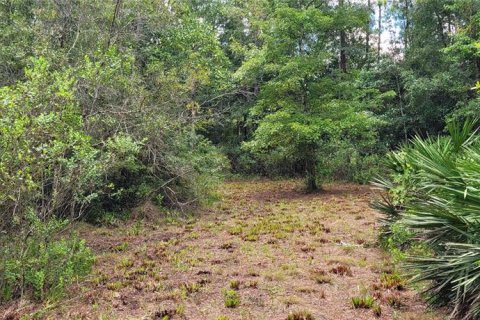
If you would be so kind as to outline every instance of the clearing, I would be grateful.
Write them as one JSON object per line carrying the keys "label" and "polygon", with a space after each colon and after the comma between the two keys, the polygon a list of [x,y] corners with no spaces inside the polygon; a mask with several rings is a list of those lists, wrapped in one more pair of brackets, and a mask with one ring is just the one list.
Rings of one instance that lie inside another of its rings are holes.
{"label": "clearing", "polygon": [[[138,223],[116,228],[100,228],[84,225],[79,226],[80,237],[85,237],[98,256],[92,275],[71,289],[66,299],[57,303],[46,303],[42,306],[17,303],[4,313],[14,316],[35,311],[38,318],[65,319],[271,319],[285,320],[290,313],[299,313],[291,319],[302,319],[300,313],[309,314],[315,319],[441,319],[428,311],[417,294],[403,286],[403,282],[394,272],[388,257],[379,249],[377,243],[378,215],[368,206],[373,193],[370,187],[350,184],[326,184],[324,193],[304,194],[300,181],[245,180],[225,183],[220,190],[221,200],[192,219],[181,222],[177,219],[165,217],[161,223]],[[374,310],[367,308],[352,308],[352,297],[361,297],[371,295],[381,307],[381,316],[374,315]],[[147,216],[152,215],[153,207],[147,205],[138,211]]]}

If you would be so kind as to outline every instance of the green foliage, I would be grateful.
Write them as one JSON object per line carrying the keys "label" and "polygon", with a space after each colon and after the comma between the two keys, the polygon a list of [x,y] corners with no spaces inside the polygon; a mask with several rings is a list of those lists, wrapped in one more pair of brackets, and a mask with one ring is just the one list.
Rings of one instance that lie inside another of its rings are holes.
{"label": "green foliage", "polygon": [[[130,209],[146,201],[181,210],[210,202],[229,162],[234,173],[305,176],[308,190],[317,188],[323,180],[334,179],[365,183],[384,170],[383,158],[390,175],[375,182],[386,191],[384,199],[374,205],[384,213],[383,243],[401,261],[411,254],[450,263],[463,251],[467,257],[476,243],[475,211],[477,142],[467,134],[474,128],[472,122],[463,128],[446,124],[446,119],[457,121],[479,116],[479,101],[472,84],[479,80],[480,68],[479,4],[471,0],[381,1],[383,20],[374,17],[373,2],[290,0],[198,1],[128,0],[120,1],[2,1],[0,7],[0,231],[8,235],[20,234],[29,227],[31,214],[47,225],[56,219],[86,218],[90,221],[112,225],[129,216]],[[458,271],[447,269],[444,275],[463,270],[465,282],[433,281],[434,299],[455,302],[457,314],[473,315],[476,280],[461,258]],[[28,278],[32,292],[57,281],[39,273]],[[382,21],[384,30],[373,36],[372,26]],[[20,247],[20,239],[13,236],[11,254]],[[426,279],[434,275],[432,268],[421,271]],[[446,125],[451,137],[429,138],[445,133]],[[390,32],[388,49],[383,34]],[[246,238],[256,240],[259,235],[249,234]],[[384,157],[390,148],[399,149]],[[133,234],[141,232],[141,227],[132,229]],[[18,287],[11,295],[18,296]]]}
{"label": "green foliage", "polygon": [[240,303],[241,302],[240,295],[236,290],[229,289],[225,289],[223,292],[225,306],[228,308],[236,308]]}
{"label": "green foliage", "polygon": [[45,59],[32,60],[33,67],[26,70],[27,81],[10,87],[4,87],[0,89],[0,155],[0,208],[2,212],[1,227],[11,227],[21,222],[25,213],[29,211],[35,211],[44,219],[53,216],[76,218],[84,212],[85,208],[97,195],[95,191],[100,181],[101,166],[97,158],[97,151],[92,147],[90,137],[83,132],[83,123],[79,107],[75,100],[73,86],[74,80],[68,72],[51,72]]}
{"label": "green foliage", "polygon": [[0,303],[19,297],[29,297],[39,300],[47,298],[58,298],[64,293],[65,287],[80,277],[89,273],[95,258],[83,240],[79,240],[75,235],[67,238],[59,238],[56,233],[65,228],[67,221],[51,219],[46,222],[40,220],[33,213],[29,213],[25,218],[27,222],[21,231],[14,236],[0,236],[0,254],[2,258],[0,262]]}
{"label": "green foliage", "polygon": [[[325,50],[328,39],[325,35],[340,27],[334,24],[334,20],[330,13],[312,7],[307,9],[279,6],[270,21],[265,38],[265,47],[239,70],[238,77],[246,77],[255,65],[262,65],[271,79],[264,84],[257,103],[251,110],[251,116],[259,122],[252,139],[244,144],[244,148],[255,153],[277,158],[277,162],[287,159],[304,168],[307,181],[307,188],[314,190],[317,186],[316,181],[319,176],[317,170],[322,156],[328,154],[328,150],[340,142],[362,141],[366,144],[375,140],[374,120],[357,98],[361,96],[358,91],[346,88],[352,85],[351,79],[343,75],[335,75],[339,78],[324,76],[324,72],[329,68],[328,60],[333,54]],[[348,25],[349,28],[359,28],[359,25]]]}
{"label": "green foliage", "polygon": [[373,307],[375,303],[375,301],[373,297],[369,295],[364,295],[366,296],[360,296],[352,297],[351,301],[354,308],[360,308],[369,309]]}
{"label": "green foliage", "polygon": [[[208,202],[227,165],[225,158],[210,142],[198,133],[210,120],[212,105],[204,102],[223,90],[228,82],[226,72],[229,63],[211,27],[175,4],[170,11],[163,1],[123,1],[120,12],[115,11],[115,4],[98,1],[57,3],[53,1],[37,2],[8,1],[0,4],[0,71],[0,185],[0,230],[5,247],[8,266],[4,265],[0,275],[16,273],[2,283],[5,299],[16,298],[24,293],[41,300],[60,291],[78,275],[82,274],[88,251],[82,242],[61,240],[59,234],[62,228],[56,228],[42,238],[43,230],[27,232],[31,225],[29,215],[40,220],[35,229],[52,224],[58,219],[75,220],[86,216],[89,221],[113,224],[127,216],[131,208],[147,200],[155,200],[158,205],[183,209]],[[78,270],[69,266],[77,255],[79,260]],[[41,263],[56,263],[59,269]],[[142,23],[131,29],[131,21]],[[23,267],[12,263],[27,262]]]}
{"label": "green foliage", "polygon": [[[478,277],[479,271],[477,265],[479,240],[477,218],[479,210],[477,203],[478,177],[480,146],[477,133],[471,133],[475,122],[470,120],[461,125],[455,122],[448,125],[450,136],[424,139],[415,138],[409,146],[402,149],[405,161],[411,169],[409,182],[415,186],[416,193],[403,198],[403,209],[400,214],[398,223],[390,225],[393,235],[389,240],[393,246],[395,242],[402,244],[414,237],[427,245],[426,250],[409,251],[412,257],[407,260],[406,266],[416,273],[414,281],[429,281],[428,291],[432,303],[454,305],[453,317],[477,318],[479,308],[476,298],[478,294]],[[396,229],[399,222],[410,231],[401,233]],[[406,180],[396,180],[401,182]]]}

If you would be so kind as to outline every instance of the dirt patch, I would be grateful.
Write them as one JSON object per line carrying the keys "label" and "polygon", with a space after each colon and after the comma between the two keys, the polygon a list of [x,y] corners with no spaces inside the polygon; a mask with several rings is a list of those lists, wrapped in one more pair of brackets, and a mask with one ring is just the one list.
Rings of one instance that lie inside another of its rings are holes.
{"label": "dirt patch", "polygon": [[[276,181],[258,180],[230,182],[221,187],[222,200],[203,212],[194,223],[145,224],[113,229],[98,229],[83,226],[81,233],[99,255],[93,274],[87,279],[72,287],[66,300],[49,307],[34,305],[15,314],[19,315],[36,310],[41,318],[64,319],[203,319],[252,319],[285,320],[290,315],[310,316],[315,319],[441,319],[427,312],[424,304],[415,292],[399,285],[396,278],[388,275],[392,268],[390,261],[376,246],[377,230],[377,214],[369,207],[370,187],[350,184],[330,184],[321,193],[309,194],[303,192],[299,181]],[[354,308],[351,301],[355,297],[368,301],[369,296],[381,311],[377,312],[372,308]],[[388,279],[390,285],[382,285],[382,278]]]}

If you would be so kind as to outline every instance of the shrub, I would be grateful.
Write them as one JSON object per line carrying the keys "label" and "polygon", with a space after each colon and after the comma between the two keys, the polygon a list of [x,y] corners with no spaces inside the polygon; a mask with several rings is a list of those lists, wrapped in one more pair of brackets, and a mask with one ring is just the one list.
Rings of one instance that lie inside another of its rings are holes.
{"label": "shrub", "polygon": [[340,140],[335,140],[325,146],[324,150],[319,154],[320,162],[318,170],[323,179],[330,180],[352,181],[358,183],[368,183],[382,170],[380,156],[373,152],[373,141],[357,141],[356,143]]}
{"label": "shrub", "polygon": [[74,97],[73,80],[69,72],[50,72],[48,64],[45,59],[35,59],[32,68],[26,70],[27,81],[10,87],[0,88],[0,229],[12,228],[21,221],[28,211],[34,211],[44,219],[54,216],[76,218],[84,213],[91,201],[97,197],[97,187],[100,183],[101,165],[97,158],[98,151],[93,148],[89,136],[83,133],[83,123],[80,109]]}
{"label": "shrub", "polygon": [[0,301],[6,301],[19,297],[33,298],[37,300],[42,300],[46,298],[58,298],[63,294],[65,287],[79,277],[90,273],[94,260],[94,256],[83,240],[79,240],[75,235],[67,238],[58,238],[54,236],[61,230],[65,228],[67,221],[52,219],[46,222],[42,221],[32,213],[25,216],[28,221],[24,226],[19,234],[0,237],[0,281]]}
{"label": "shrub", "polygon": [[400,151],[391,163],[394,168],[398,163],[398,154],[402,154],[403,169],[393,172],[389,179],[385,179],[383,185],[393,203],[397,202],[395,219],[387,219],[386,228],[391,230],[397,224],[390,222],[396,220],[405,226],[414,237],[427,246],[426,250],[416,250],[405,266],[415,273],[413,281],[427,281],[429,298],[432,303],[452,306],[452,316],[467,319],[474,319],[480,317],[480,267],[477,263],[480,259],[480,225],[477,220],[480,213],[480,181],[477,176],[480,171],[480,144],[477,133],[471,134],[475,121],[466,121],[463,125],[456,123],[449,123],[449,136],[423,139],[418,137]]}

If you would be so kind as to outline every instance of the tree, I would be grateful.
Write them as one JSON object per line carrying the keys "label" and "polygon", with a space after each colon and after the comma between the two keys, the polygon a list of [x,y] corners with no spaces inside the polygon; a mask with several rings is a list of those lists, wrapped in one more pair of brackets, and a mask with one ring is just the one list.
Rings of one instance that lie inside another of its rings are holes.
{"label": "tree", "polygon": [[245,143],[245,149],[274,158],[294,160],[304,171],[307,189],[312,191],[317,189],[318,167],[322,149],[326,149],[326,145],[349,134],[368,135],[371,129],[372,120],[368,114],[359,109],[359,105],[350,100],[352,92],[345,92],[348,81],[342,82],[340,76],[329,76],[329,61],[335,53],[324,50],[332,39],[328,36],[335,30],[334,19],[328,14],[316,8],[310,7],[305,9],[282,6],[277,9],[269,25],[264,49],[246,63],[241,71],[247,73],[252,70],[257,70],[259,64],[269,71],[268,80],[263,86],[258,100],[251,112],[252,117],[258,121],[258,126],[251,141]]}

